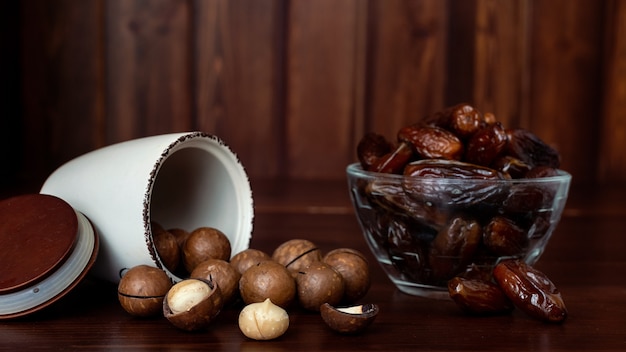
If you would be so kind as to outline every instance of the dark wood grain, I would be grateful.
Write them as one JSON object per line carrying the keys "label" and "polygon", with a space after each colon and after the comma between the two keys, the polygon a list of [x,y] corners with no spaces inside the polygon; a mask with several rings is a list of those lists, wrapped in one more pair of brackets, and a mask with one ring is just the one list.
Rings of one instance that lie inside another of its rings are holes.
{"label": "dark wood grain", "polygon": [[504,126],[523,126],[529,119],[527,108],[529,102],[529,66],[530,40],[529,36],[530,24],[528,18],[529,5],[527,1],[510,1],[502,2],[496,1],[476,1],[475,37],[474,50],[475,57],[474,62],[473,102],[481,111],[494,113]]}
{"label": "dark wood grain", "polygon": [[365,117],[367,131],[381,134],[394,141],[398,130],[405,125],[413,123],[437,110],[437,106],[445,106],[447,50],[446,52],[446,37],[448,33],[446,15],[446,3],[434,0],[399,1],[371,1],[368,15],[370,24],[368,37],[366,103]]}
{"label": "dark wood grain", "polygon": [[[593,179],[593,175],[589,173],[590,166],[595,165],[598,157],[596,150],[598,144],[594,142],[599,126],[596,116],[601,113],[600,105],[601,61],[602,50],[599,45],[602,41],[603,34],[601,25],[604,8],[602,2],[590,1],[571,1],[532,2],[532,24],[531,73],[530,92],[531,96],[529,125],[527,127],[560,151],[562,155],[562,166],[573,174],[578,181],[589,181]],[[575,120],[576,127],[565,127],[572,125]]]}
{"label": "dark wood grain", "polygon": [[356,39],[364,29],[357,27],[364,22],[357,17],[363,13],[358,10],[358,1],[340,1],[325,0],[313,2],[290,2],[288,10],[289,26],[287,30],[286,87],[286,145],[285,154],[288,175],[294,177],[316,175],[321,178],[326,178],[343,173],[345,166],[354,158],[352,132],[354,121],[361,116],[355,116],[355,103],[362,103],[355,95],[355,85],[361,72],[356,70],[360,48]]}
{"label": "dark wood grain", "polygon": [[190,49],[191,25],[191,9],[188,1],[159,0],[147,2],[127,1],[107,1],[105,11],[108,19],[114,19],[107,26],[106,58],[107,62],[107,143],[113,143],[143,136],[169,132],[180,132],[192,129],[192,53]]}
{"label": "dark wood grain", "polygon": [[621,175],[626,174],[626,160],[618,141],[625,139],[626,133],[626,81],[621,78],[626,70],[626,29],[623,25],[626,21],[626,4],[622,1],[607,1],[605,12],[607,20],[606,28],[604,32],[606,46],[604,52],[605,68],[603,76],[604,83],[603,88],[603,117],[601,123],[601,130],[599,134],[599,148],[598,155],[603,156],[597,158],[598,172],[597,176],[600,181],[616,182],[621,179]]}
{"label": "dark wood grain", "polygon": [[561,325],[546,324],[532,319],[517,310],[510,315],[478,318],[464,315],[449,301],[436,301],[410,296],[399,292],[387,278],[374,260],[367,248],[351,208],[344,184],[335,182],[299,181],[285,184],[266,180],[256,180],[252,182],[258,203],[252,247],[270,252],[285,240],[297,237],[314,240],[324,252],[339,247],[350,247],[363,251],[371,262],[373,285],[363,301],[378,303],[381,311],[373,325],[361,335],[353,336],[338,335],[327,328],[318,314],[290,308],[290,327],[286,334],[274,341],[257,342],[245,338],[237,328],[238,306],[225,308],[206,332],[188,333],[178,330],[163,318],[147,319],[133,318],[124,312],[117,301],[115,285],[89,278],[67,297],[35,315],[11,321],[0,321],[0,349],[12,350],[27,349],[38,346],[56,350],[190,350],[249,351],[266,350],[289,351],[351,350],[356,351],[425,350],[564,351],[583,350],[620,351],[626,344],[626,307],[623,303],[624,285],[622,278],[626,275],[625,242],[620,240],[626,228],[626,208],[621,200],[626,194],[624,187],[609,187],[605,189],[573,189],[564,216],[537,267],[549,276],[560,289],[569,310],[569,318]]}
{"label": "dark wood grain", "polygon": [[284,28],[286,19],[283,1],[276,0],[200,1],[194,1],[194,34],[193,41],[194,54],[195,109],[195,128],[221,137],[240,155],[242,163],[252,170],[257,170],[259,176],[268,177],[285,174],[284,154],[285,150],[284,104],[282,99],[285,93],[283,58],[285,47]]}
{"label": "dark wood grain", "polygon": [[484,0],[380,0],[352,1],[218,0],[98,1],[60,0],[54,2],[35,0],[6,7],[5,22],[3,42],[8,50],[19,50],[19,62],[4,68],[20,72],[7,81],[19,88],[18,101],[4,120],[0,137],[17,146],[7,164],[17,178],[44,179],[54,168],[80,154],[111,143],[149,135],[195,129],[221,136],[238,154],[252,177],[343,179],[345,163],[355,159],[354,150],[358,139],[367,131],[376,131],[393,140],[398,128],[452,104],[467,102],[486,112],[492,112],[508,126],[528,128],[561,151],[563,167],[574,175],[574,183],[597,183],[626,180],[622,151],[626,148],[624,133],[624,9],[620,1],[568,0],[543,1],[525,0],[500,1]]}
{"label": "dark wood grain", "polygon": [[[102,1],[88,2],[65,0],[52,3],[45,1],[32,1],[23,3],[20,27],[15,33],[22,33],[21,52],[21,75],[22,119],[16,123],[14,129],[1,132],[7,134],[18,134],[23,150],[19,165],[22,177],[38,179],[58,165],[58,160],[68,160],[104,144],[105,97],[104,90],[105,83],[103,55],[104,49]],[[3,119],[18,119],[19,115],[1,117]]]}

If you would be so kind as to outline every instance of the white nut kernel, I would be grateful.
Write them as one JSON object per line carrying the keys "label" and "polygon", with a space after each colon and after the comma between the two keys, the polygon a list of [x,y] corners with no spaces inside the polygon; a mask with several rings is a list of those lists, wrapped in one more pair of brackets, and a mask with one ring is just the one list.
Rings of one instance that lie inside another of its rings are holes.
{"label": "white nut kernel", "polygon": [[176,314],[187,311],[208,297],[211,292],[211,288],[203,281],[192,279],[184,280],[173,286],[168,293],[167,296],[169,307],[172,313]]}
{"label": "white nut kernel", "polygon": [[244,307],[239,316],[239,327],[243,334],[249,338],[257,340],[269,340],[277,338],[285,333],[289,325],[289,317],[286,311],[282,308],[272,303],[269,298],[263,302],[253,303]]}

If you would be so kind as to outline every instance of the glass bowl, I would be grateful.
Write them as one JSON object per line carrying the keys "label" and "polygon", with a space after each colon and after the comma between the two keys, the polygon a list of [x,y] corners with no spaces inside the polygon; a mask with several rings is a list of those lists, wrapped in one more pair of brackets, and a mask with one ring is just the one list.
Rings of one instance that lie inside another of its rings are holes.
{"label": "glass bowl", "polygon": [[497,180],[442,178],[408,177],[400,175],[364,171],[358,162],[347,166],[348,183],[353,205],[367,244],[387,275],[400,291],[413,295],[438,299],[448,299],[447,281],[455,276],[473,271],[488,273],[498,261],[511,258],[521,259],[532,266],[539,259],[560,219],[568,194],[571,175],[561,170],[554,176],[538,178]]}

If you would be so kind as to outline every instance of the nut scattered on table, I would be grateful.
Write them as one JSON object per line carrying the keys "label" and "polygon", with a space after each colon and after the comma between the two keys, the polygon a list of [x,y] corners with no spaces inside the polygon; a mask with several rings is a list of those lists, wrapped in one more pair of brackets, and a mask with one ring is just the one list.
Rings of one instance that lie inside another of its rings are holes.
{"label": "nut scattered on table", "polygon": [[232,303],[239,294],[239,282],[241,275],[229,262],[219,259],[209,259],[196,266],[194,270],[190,273],[190,278],[197,278],[214,281],[219,287],[225,303]]}
{"label": "nut scattered on table", "polygon": [[369,263],[364,255],[360,252],[354,249],[348,248],[337,248],[327,253],[323,258],[323,262],[329,265],[342,276],[345,285],[344,296],[342,301],[350,303],[355,302],[365,296],[368,291],[371,284],[370,277]]}
{"label": "nut scattered on table", "polygon": [[353,334],[360,333],[368,327],[375,319],[379,311],[377,304],[366,304],[347,307],[335,307],[325,302],[320,308],[320,314],[325,323],[334,331],[345,334]]}
{"label": "nut scattered on table", "polygon": [[218,315],[223,306],[223,301],[219,287],[213,281],[200,279],[185,279],[172,286],[163,300],[163,315],[175,326],[180,329],[188,331],[194,331],[206,329],[214,318]]}
{"label": "nut scattered on table", "polygon": [[288,307],[294,300],[296,296],[296,283],[291,273],[282,265],[274,261],[263,261],[249,268],[242,276],[239,282],[239,289],[241,297],[246,304],[261,302],[268,298],[275,304],[284,308]]}
{"label": "nut scattered on table", "polygon": [[281,244],[275,249],[272,255],[272,259],[280,264],[284,265],[291,272],[295,273],[311,264],[311,263],[322,260],[321,250],[311,241],[303,239],[292,239]]}
{"label": "nut scattered on table", "polygon": [[125,311],[134,316],[145,317],[159,316],[161,313],[164,297],[168,291],[172,286],[172,282],[165,272],[158,268],[146,265],[138,265],[128,270],[120,280],[118,286],[118,298],[121,305]]}
{"label": "nut scattered on table", "polygon": [[289,317],[286,311],[282,308],[272,303],[269,298],[264,301],[250,304],[243,308],[239,315],[238,321],[239,327],[243,334],[249,338],[257,340],[270,340],[282,336],[287,330],[289,326]]}
{"label": "nut scattered on table", "polygon": [[236,254],[231,258],[230,263],[240,274],[243,274],[246,270],[255,265],[263,261],[272,260],[269,254],[257,249],[249,248],[244,250],[243,250]]}
{"label": "nut scattered on table", "polygon": [[339,304],[344,296],[345,286],[343,277],[329,265],[323,262],[318,261],[312,263],[304,269],[298,272],[296,278],[297,296],[300,306],[308,310],[315,311],[319,311],[322,304],[327,303],[334,305]]}
{"label": "nut scattered on table", "polygon": [[224,233],[217,229],[212,227],[200,227],[191,232],[185,241],[182,252],[183,264],[188,273],[191,273],[196,266],[205,260],[213,258],[216,259],[229,260],[231,255],[231,247],[229,239]]}
{"label": "nut scattered on table", "polygon": [[[284,242],[275,249],[271,256],[261,250],[250,248],[241,251],[230,258],[231,247],[228,239],[220,230],[209,227],[202,227],[190,232],[176,228],[165,230],[158,222],[151,222],[156,248],[165,248],[157,252],[164,263],[167,259],[167,250],[178,248],[181,255],[180,261],[185,268],[176,272],[185,279],[173,285],[165,271],[155,267],[143,266],[137,280],[148,280],[153,272],[159,273],[166,283],[157,296],[146,297],[151,304],[152,311],[144,312],[147,303],[141,302],[142,314],[156,315],[160,313],[179,329],[193,331],[206,329],[227,303],[234,303],[238,297],[247,305],[240,313],[239,324],[243,333],[250,338],[259,340],[272,339],[282,335],[290,324],[286,310],[296,300],[303,309],[319,312],[321,305],[328,303],[334,306],[340,303],[352,303],[365,296],[370,286],[370,273],[368,261],[362,253],[350,248],[338,248],[322,256],[322,252],[313,242],[303,239],[295,239]],[[371,315],[369,311],[356,312],[357,308],[346,309],[345,314],[349,313],[353,319],[361,320]],[[366,323],[359,321],[356,325],[346,328],[354,331],[359,330],[361,325],[372,323],[370,317]],[[172,272],[175,264],[165,264]],[[156,244],[162,241],[167,247]],[[369,306],[354,306],[362,309]],[[143,271],[147,272],[147,277],[143,277]],[[126,281],[135,276],[129,275]],[[132,314],[141,314],[131,310]]]}

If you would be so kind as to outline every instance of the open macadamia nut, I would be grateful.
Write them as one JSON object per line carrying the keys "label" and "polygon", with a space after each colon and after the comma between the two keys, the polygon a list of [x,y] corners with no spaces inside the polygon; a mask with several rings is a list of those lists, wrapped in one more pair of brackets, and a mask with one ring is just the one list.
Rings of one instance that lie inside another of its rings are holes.
{"label": "open macadamia nut", "polygon": [[226,235],[219,230],[211,227],[200,227],[191,232],[185,241],[183,247],[183,263],[186,270],[190,273],[194,270],[197,265],[208,259],[219,259],[229,261],[231,254],[231,245],[229,240]]}
{"label": "open macadamia nut", "polygon": [[356,250],[348,248],[339,248],[329,252],[324,256],[323,261],[335,270],[340,273],[344,280],[345,287],[344,298],[343,300],[350,303],[355,302],[366,295],[371,285],[370,276],[369,263],[363,254]]}
{"label": "open macadamia nut", "polygon": [[171,287],[164,299],[162,307],[164,316],[175,326],[180,329],[188,331],[193,331],[205,329],[209,326],[210,322],[219,314],[223,305],[223,301],[219,287],[215,285],[213,281],[200,279],[187,279],[179,282]]}
{"label": "open macadamia nut", "polygon": [[285,267],[292,272],[296,272],[307,267],[313,262],[322,260],[322,256],[320,251],[316,245],[310,241],[303,239],[294,239],[285,242],[275,249],[272,255],[272,259]]}
{"label": "open macadamia nut", "polygon": [[190,278],[197,278],[214,281],[220,289],[224,303],[231,303],[239,293],[239,282],[241,275],[229,262],[219,259],[209,259],[197,265],[190,275]]}
{"label": "open macadamia nut", "polygon": [[240,313],[238,320],[239,328],[246,337],[257,340],[269,340],[274,339],[284,334],[287,330],[289,326],[289,317],[286,311],[282,308],[272,303],[269,298],[264,301],[250,304],[244,307]]}
{"label": "open macadamia nut", "polygon": [[334,331],[345,334],[354,334],[362,332],[365,329],[373,322],[377,315],[379,310],[378,306],[375,304],[368,304],[342,308],[333,307],[333,306],[325,302],[320,308],[320,314],[325,323]]}
{"label": "open macadamia nut", "polygon": [[322,304],[327,303],[334,305],[339,304],[344,294],[344,280],[340,274],[327,264],[318,261],[312,263],[306,268],[298,272],[296,277],[298,301],[303,308],[313,311],[319,311]]}
{"label": "open macadamia nut", "polygon": [[146,317],[156,316],[161,313],[164,297],[168,291],[172,286],[172,282],[165,272],[158,268],[146,265],[139,265],[128,270],[120,280],[118,286],[118,298],[121,305],[124,310],[133,316]]}
{"label": "open macadamia nut", "polygon": [[290,272],[282,265],[273,261],[264,261],[253,266],[244,272],[239,282],[239,289],[241,297],[246,304],[261,302],[269,298],[275,304],[281,307],[286,308],[294,301],[296,293],[296,283]]}

